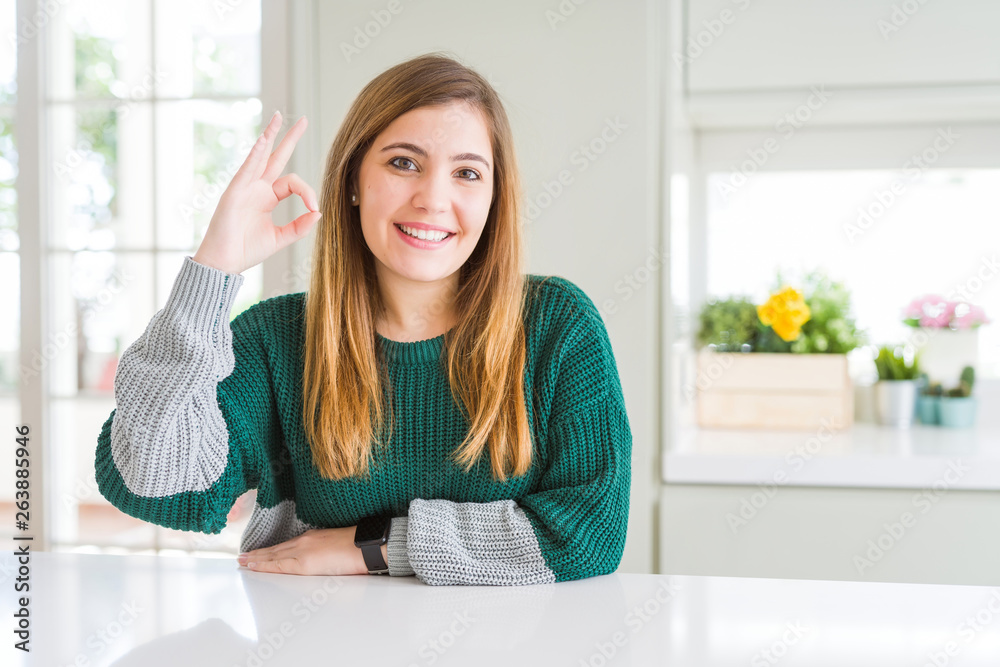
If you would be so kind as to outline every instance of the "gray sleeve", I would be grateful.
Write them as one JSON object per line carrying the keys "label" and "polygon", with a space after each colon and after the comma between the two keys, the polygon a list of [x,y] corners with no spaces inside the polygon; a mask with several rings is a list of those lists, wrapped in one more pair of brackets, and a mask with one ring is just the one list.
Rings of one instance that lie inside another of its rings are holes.
{"label": "gray sleeve", "polygon": [[512,499],[481,503],[416,498],[410,502],[408,516],[393,518],[387,550],[390,575],[401,576],[412,574],[428,585],[530,585],[556,582],[556,575],[546,564],[532,525],[522,509]]}
{"label": "gray sleeve", "polygon": [[200,264],[187,255],[164,307],[155,314],[142,335],[121,355],[114,382],[116,407],[111,427],[110,441],[114,465],[129,493],[148,498],[208,490],[221,477],[227,465],[229,445],[227,428],[217,401],[217,384],[234,371],[234,354],[229,319],[233,302],[244,277]]}
{"label": "gray sleeve", "polygon": [[408,517],[394,517],[391,523],[389,539],[387,545],[387,561],[390,576],[414,576],[415,572],[411,566],[407,552]]}

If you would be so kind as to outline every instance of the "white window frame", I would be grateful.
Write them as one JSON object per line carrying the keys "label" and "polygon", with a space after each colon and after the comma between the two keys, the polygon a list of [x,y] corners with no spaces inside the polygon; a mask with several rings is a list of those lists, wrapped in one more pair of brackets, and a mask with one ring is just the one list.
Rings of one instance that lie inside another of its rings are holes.
{"label": "white window frame", "polygon": [[[23,25],[36,26],[36,34],[18,44],[17,65],[16,136],[20,170],[15,184],[18,201],[20,276],[20,334],[19,357],[21,368],[30,368],[36,354],[41,350],[50,331],[42,298],[48,293],[51,248],[47,236],[51,213],[46,204],[47,145],[46,110],[46,9],[54,6],[41,0],[16,0],[16,24],[20,33]],[[279,109],[288,117],[302,108],[315,109],[313,95],[318,68],[312,64],[318,36],[312,34],[291,39],[288,32],[292,25],[316,25],[316,21],[295,17],[316,15],[314,0],[294,5],[288,0],[261,3],[261,99],[264,109]],[[31,426],[30,529],[34,550],[49,550],[52,544],[50,507],[55,503],[56,488],[49,488],[52,464],[46,455],[51,446],[49,425],[51,396],[45,372],[22,378],[19,385],[20,423]],[[300,289],[303,281],[294,269],[308,253],[297,247],[291,253],[288,248],[263,263],[263,293],[265,297]],[[285,171],[312,172],[319,163],[319,147],[310,150],[297,150]],[[294,205],[284,202],[275,210],[275,219],[293,219],[298,213],[288,215]],[[311,64],[304,68],[290,68],[290,61]],[[154,550],[159,550],[159,531],[155,532]]]}

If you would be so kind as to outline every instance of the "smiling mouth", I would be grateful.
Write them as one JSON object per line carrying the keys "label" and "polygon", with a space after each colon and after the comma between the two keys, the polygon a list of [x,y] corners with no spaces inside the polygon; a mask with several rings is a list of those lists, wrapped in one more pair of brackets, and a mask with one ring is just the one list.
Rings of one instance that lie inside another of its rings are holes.
{"label": "smiling mouth", "polygon": [[445,241],[456,234],[453,233],[446,233],[447,235],[439,239],[421,238],[409,233],[403,229],[403,225],[395,224],[393,225],[403,234],[413,239],[427,243],[440,243]]}

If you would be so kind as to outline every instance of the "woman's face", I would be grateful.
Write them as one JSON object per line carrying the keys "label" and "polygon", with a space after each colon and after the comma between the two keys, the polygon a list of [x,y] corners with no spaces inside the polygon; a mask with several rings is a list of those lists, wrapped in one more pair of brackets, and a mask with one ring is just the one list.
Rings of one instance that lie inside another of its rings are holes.
{"label": "woman's face", "polygon": [[[486,124],[479,111],[463,102],[456,101],[447,105],[414,109],[398,117],[376,138],[364,157],[359,171],[358,198],[363,235],[376,260],[379,273],[387,270],[404,279],[423,282],[439,280],[457,272],[474,250],[481,236],[493,197],[493,154]],[[415,233],[419,230],[442,230],[450,235],[438,241],[439,234],[423,240],[406,236],[401,226]]]}

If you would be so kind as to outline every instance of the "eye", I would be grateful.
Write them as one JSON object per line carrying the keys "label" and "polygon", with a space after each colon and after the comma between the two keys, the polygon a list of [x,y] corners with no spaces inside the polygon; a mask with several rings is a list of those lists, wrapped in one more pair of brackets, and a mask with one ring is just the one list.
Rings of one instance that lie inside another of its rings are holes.
{"label": "eye", "polygon": [[[389,164],[393,166],[396,169],[402,171],[413,171],[417,170],[399,166],[398,161],[403,161],[415,166],[413,162],[410,158],[403,156],[397,156],[389,161]],[[468,172],[473,175],[462,177],[462,180],[475,181],[482,180],[481,175],[473,169],[469,168],[464,168],[459,171],[459,173]]]}
{"label": "eye", "polygon": [[397,169],[405,171],[412,171],[414,170],[403,167],[399,167],[396,163],[399,159],[407,162],[413,164],[412,160],[406,157],[400,156],[401,157],[396,157],[389,161],[389,164]]}

